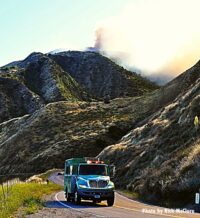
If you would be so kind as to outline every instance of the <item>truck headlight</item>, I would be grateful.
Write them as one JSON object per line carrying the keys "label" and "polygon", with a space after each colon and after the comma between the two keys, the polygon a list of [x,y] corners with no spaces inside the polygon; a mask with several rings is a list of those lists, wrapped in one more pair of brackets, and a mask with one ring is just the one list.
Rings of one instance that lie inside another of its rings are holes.
{"label": "truck headlight", "polygon": [[110,181],[108,184],[107,188],[115,188],[114,183]]}
{"label": "truck headlight", "polygon": [[87,185],[81,184],[78,186],[81,188],[87,188]]}

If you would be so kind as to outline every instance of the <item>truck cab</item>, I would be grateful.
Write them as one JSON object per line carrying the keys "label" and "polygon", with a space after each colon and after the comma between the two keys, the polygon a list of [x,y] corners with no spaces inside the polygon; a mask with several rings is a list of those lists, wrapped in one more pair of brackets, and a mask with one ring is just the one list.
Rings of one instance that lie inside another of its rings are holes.
{"label": "truck cab", "polygon": [[91,200],[95,203],[99,203],[104,200],[108,201],[107,202],[108,206],[112,206],[114,203],[114,183],[110,179],[112,172],[112,166],[110,166],[99,159],[95,158],[73,158],[65,161],[64,182],[64,188],[65,196],[67,201],[73,201],[77,204],[81,204],[81,199],[87,200]]}

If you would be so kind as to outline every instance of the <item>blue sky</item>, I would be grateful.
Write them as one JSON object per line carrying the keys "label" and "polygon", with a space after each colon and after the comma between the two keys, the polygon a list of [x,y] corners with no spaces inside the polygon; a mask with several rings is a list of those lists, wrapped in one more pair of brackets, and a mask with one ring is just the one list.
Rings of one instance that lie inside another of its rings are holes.
{"label": "blue sky", "polygon": [[0,66],[8,63],[12,61],[25,58],[31,52],[36,51],[47,52],[59,48],[82,48],[93,45],[94,41],[94,32],[97,23],[106,18],[117,15],[129,0],[5,0],[0,0],[0,26],[1,30],[0,37],[1,41],[0,46]]}

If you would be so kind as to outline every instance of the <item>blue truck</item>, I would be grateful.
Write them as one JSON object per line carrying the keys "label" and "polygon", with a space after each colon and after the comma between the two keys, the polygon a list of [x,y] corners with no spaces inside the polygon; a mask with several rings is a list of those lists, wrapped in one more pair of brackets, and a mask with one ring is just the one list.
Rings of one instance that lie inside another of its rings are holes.
{"label": "blue truck", "polygon": [[73,158],[65,161],[64,182],[64,190],[66,199],[68,202],[72,201],[77,204],[81,204],[81,199],[87,200],[91,200],[95,203],[99,203],[102,201],[106,200],[108,206],[112,206],[114,203],[115,194],[114,191],[114,183],[110,179],[111,174],[113,174],[113,167],[109,165],[104,163],[104,162],[97,158]]}

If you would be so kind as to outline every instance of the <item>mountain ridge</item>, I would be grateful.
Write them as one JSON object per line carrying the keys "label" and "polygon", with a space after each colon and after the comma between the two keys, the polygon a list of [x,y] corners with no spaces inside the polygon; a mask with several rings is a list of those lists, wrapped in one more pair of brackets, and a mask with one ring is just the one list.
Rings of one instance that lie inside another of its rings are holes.
{"label": "mountain ridge", "polygon": [[[155,84],[135,73],[124,69],[123,67],[119,66],[108,58],[98,53],[94,52],[86,51],[82,52],[74,51],[69,51],[67,52],[63,52],[57,53],[53,55],[49,54],[49,58],[50,57],[65,70],[79,83],[85,87],[88,91],[94,93],[97,97],[101,98],[107,95],[109,95],[111,99],[118,97],[128,97],[139,96],[147,92],[156,88]],[[89,74],[86,72],[90,72]]]}
{"label": "mountain ridge", "polygon": [[[95,92],[95,96],[102,98],[106,95],[110,95],[110,98],[123,97],[138,96],[147,92],[155,89],[159,87],[154,83],[143,77],[135,73],[136,72],[129,71],[118,65],[108,58],[104,56],[99,53],[90,51],[66,51],[53,54],[50,53],[44,54],[40,52],[34,52],[32,53],[22,61],[18,61],[12,62],[1,68],[16,67],[25,68],[31,63],[38,61],[39,58],[47,57],[55,61],[60,67],[77,81],[80,85],[89,90],[89,92]],[[118,89],[123,93],[116,93],[112,94],[111,91],[107,87],[104,93],[98,93],[98,89],[100,89],[100,86],[94,89],[90,89],[93,84],[99,85],[99,83],[103,87],[111,80],[116,80],[114,84],[110,81],[110,85],[113,91],[118,82],[120,86],[120,81],[123,80],[122,82],[123,90],[119,85]],[[126,84],[129,88],[126,92]],[[98,78],[92,78],[96,76]],[[141,89],[142,86],[145,89]]]}
{"label": "mountain ridge", "polygon": [[[155,84],[133,73],[126,71],[121,67],[112,62],[107,58],[93,52],[68,52],[55,53],[55,55],[49,54],[44,54],[40,52],[33,52],[23,60],[10,63],[0,68],[0,78],[5,78],[11,82],[6,85],[12,87],[16,81],[20,84],[21,83],[20,87],[24,87],[27,92],[32,95],[33,102],[32,105],[32,109],[28,110],[29,106],[24,102],[24,109],[22,108],[20,103],[15,102],[14,107],[11,102],[7,104],[5,110],[1,106],[0,113],[0,121],[4,121],[12,118],[34,112],[38,107],[51,102],[64,101],[93,101],[114,98],[118,97],[137,96],[141,95],[146,92],[154,90],[158,88]],[[68,61],[68,55],[70,60],[73,59],[70,63],[72,69],[69,74],[68,69],[67,69],[55,61],[56,57],[57,57],[64,62]],[[2,86],[2,93],[0,96],[0,102],[5,102],[6,94],[5,95],[6,88]],[[23,100],[23,91],[18,90],[18,94]],[[35,95],[42,104],[38,104],[35,99]],[[91,58],[92,56],[92,61],[87,61]],[[94,80],[90,79],[94,77],[96,78]],[[89,81],[87,84],[83,81]],[[118,84],[122,84],[119,88]],[[118,75],[116,80],[116,74]]]}

